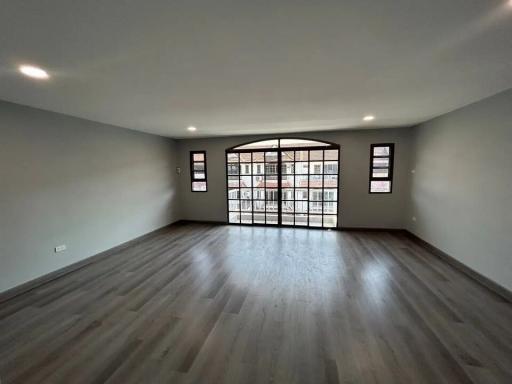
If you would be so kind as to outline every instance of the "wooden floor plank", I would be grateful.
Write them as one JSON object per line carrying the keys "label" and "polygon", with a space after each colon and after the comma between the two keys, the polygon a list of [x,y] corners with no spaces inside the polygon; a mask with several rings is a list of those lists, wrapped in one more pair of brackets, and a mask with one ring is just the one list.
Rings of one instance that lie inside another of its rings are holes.
{"label": "wooden floor plank", "polygon": [[398,232],[345,232],[284,228],[244,227],[188,223],[165,229],[60,277],[0,304],[0,377],[3,383],[71,383],[240,383],[332,384],[353,383],[428,384],[432,383],[507,384],[512,382],[512,305]]}

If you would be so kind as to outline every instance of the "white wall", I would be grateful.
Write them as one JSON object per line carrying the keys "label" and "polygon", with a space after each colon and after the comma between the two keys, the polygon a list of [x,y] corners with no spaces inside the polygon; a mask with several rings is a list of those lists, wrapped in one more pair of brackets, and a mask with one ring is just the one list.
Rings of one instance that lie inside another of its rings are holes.
{"label": "white wall", "polygon": [[[175,172],[175,141],[168,139],[8,103],[0,102],[0,292],[105,250],[170,223],[179,218]],[[66,252],[54,253],[53,247],[65,243],[68,248]]]}
{"label": "white wall", "polygon": [[[285,135],[330,141],[341,145],[341,166],[340,177],[341,183],[339,217],[341,225],[346,227],[403,228],[408,197],[408,189],[410,145],[410,129],[349,130],[293,135]],[[272,137],[270,134],[262,136],[244,136],[224,138],[180,140],[178,144],[179,152],[179,163],[182,168],[180,188],[184,219],[195,220],[226,221],[226,186],[225,149],[244,142]],[[379,195],[368,193],[370,144],[385,142],[395,142],[395,168],[393,194]],[[189,165],[189,153],[193,150],[207,150],[208,186],[208,193],[191,193]]]}
{"label": "white wall", "polygon": [[[412,165],[416,172],[411,180],[411,201],[407,228],[414,233],[473,269],[507,288],[512,290],[512,90],[500,94],[433,120],[414,129],[414,143]],[[417,218],[416,223],[411,220],[412,216]]]}

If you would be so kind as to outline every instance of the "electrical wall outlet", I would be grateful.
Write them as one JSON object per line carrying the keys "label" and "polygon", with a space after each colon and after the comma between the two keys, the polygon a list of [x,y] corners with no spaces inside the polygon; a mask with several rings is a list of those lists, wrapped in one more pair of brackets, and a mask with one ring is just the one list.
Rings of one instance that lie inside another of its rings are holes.
{"label": "electrical wall outlet", "polygon": [[416,220],[417,220],[415,216],[413,216],[412,219],[412,221],[416,222]]}
{"label": "electrical wall outlet", "polygon": [[62,245],[56,246],[55,249],[55,253],[62,252],[66,250],[66,245],[64,244]]}

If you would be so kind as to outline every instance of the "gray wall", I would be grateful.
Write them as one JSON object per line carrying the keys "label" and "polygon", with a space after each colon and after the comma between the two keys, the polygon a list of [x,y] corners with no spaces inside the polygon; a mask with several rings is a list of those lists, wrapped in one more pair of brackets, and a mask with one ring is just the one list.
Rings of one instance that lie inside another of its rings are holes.
{"label": "gray wall", "polygon": [[[419,236],[483,275],[512,290],[512,90],[510,90],[428,122],[414,129],[414,143],[412,165],[416,172],[411,180],[411,201],[407,228]],[[413,215],[417,218],[416,222],[411,221]]]}
{"label": "gray wall", "polygon": [[[341,185],[339,215],[341,225],[347,227],[366,227],[403,228],[408,197],[408,189],[410,146],[410,129],[351,130],[294,135],[280,135],[278,136],[300,137],[331,141],[341,145]],[[180,188],[184,219],[197,220],[226,221],[226,191],[225,148],[249,141],[271,137],[271,135],[263,136],[247,136],[223,138],[182,140],[178,141],[179,155],[179,163],[182,168]],[[396,143],[395,150],[395,169],[393,193],[384,195],[368,194],[370,143],[392,142]],[[208,184],[208,193],[191,193],[189,166],[189,153],[193,150],[207,150]]]}
{"label": "gray wall", "polygon": [[[0,292],[105,250],[170,223],[179,218],[177,210],[177,191],[175,175],[175,141],[167,139],[8,103],[0,102]],[[65,243],[69,249],[61,253],[54,253],[54,246]]]}
{"label": "gray wall", "polygon": [[[8,103],[0,103],[0,292],[105,250],[179,219],[226,221],[225,149],[238,144],[271,136],[247,136],[176,141]],[[431,121],[413,129],[356,130],[303,134],[299,137],[331,141],[341,145],[340,224],[346,227],[367,227],[406,228],[499,284],[512,290],[512,179],[511,175],[512,157],[512,91],[508,91]],[[392,195],[368,195],[369,148],[371,143],[396,142],[394,189]],[[189,155],[190,150],[207,150],[209,189],[207,193],[190,192]],[[67,244],[67,252],[54,253],[53,248],[60,244]],[[182,176],[176,176],[174,168],[182,166]]]}

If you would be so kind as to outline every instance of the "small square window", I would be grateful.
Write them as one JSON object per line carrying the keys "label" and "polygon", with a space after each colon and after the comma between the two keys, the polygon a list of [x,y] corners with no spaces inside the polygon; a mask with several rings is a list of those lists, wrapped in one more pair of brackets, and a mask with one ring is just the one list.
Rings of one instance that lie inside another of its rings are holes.
{"label": "small square window", "polygon": [[390,145],[375,145],[373,148],[373,156],[389,156],[390,154]]}
{"label": "small square window", "polygon": [[371,189],[372,193],[390,193],[391,191],[391,182],[389,181],[371,181]]}
{"label": "small square window", "polygon": [[198,152],[193,154],[193,161],[196,162],[203,162],[205,158],[205,154],[201,152]]}
{"label": "small square window", "polygon": [[206,182],[192,182],[192,191],[197,192],[205,192],[207,191],[207,187]]}

